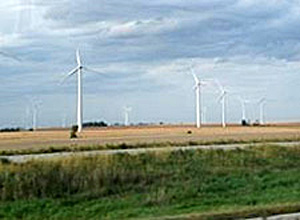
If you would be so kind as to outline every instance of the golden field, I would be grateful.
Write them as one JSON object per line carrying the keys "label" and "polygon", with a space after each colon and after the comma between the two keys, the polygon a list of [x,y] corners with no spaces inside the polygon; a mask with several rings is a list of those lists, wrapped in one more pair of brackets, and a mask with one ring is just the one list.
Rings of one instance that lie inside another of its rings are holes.
{"label": "golden field", "polygon": [[[217,126],[207,126],[197,129],[193,126],[188,125],[168,126],[162,126],[120,127],[113,127],[94,129],[88,128],[79,134],[79,138],[70,140],[69,136],[70,134],[70,130],[52,129],[45,129],[34,132],[26,132],[0,133],[0,150],[35,149],[52,146],[77,146],[94,145],[117,144],[123,143],[130,144],[140,143],[179,142],[197,141],[201,142],[228,141],[250,141],[255,140],[268,141],[300,140],[300,124],[280,124],[261,127],[252,127],[230,126],[225,129]],[[188,130],[193,133],[188,134]]]}

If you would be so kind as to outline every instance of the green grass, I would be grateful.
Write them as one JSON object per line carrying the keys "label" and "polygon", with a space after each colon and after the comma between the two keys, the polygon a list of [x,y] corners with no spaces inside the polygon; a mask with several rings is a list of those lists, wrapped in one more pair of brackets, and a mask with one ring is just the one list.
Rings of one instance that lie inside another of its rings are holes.
{"label": "green grass", "polygon": [[41,148],[31,149],[9,150],[0,150],[0,156],[22,155],[39,154],[53,153],[68,152],[77,152],[88,151],[105,150],[126,149],[149,148],[175,147],[180,146],[188,146],[207,145],[211,145],[234,144],[252,144],[259,143],[282,142],[293,142],[300,141],[300,138],[297,136],[289,138],[284,137],[282,138],[259,138],[247,140],[237,139],[228,139],[209,141],[202,140],[194,141],[190,141],[174,142],[170,141],[162,142],[138,143],[129,144],[127,143],[114,144],[96,145],[91,145],[75,146],[77,145],[69,146],[48,146]]}
{"label": "green grass", "polygon": [[227,151],[221,150],[212,150],[182,151],[158,153],[131,155],[125,154],[104,156],[82,157],[77,157],[66,159],[57,159],[50,161],[33,161],[22,164],[12,164],[6,161],[0,165],[0,218],[7,219],[132,219],[150,219],[154,217],[176,216],[168,219],[233,219],[233,216],[253,216],[300,211],[300,147],[285,147],[267,146]]}

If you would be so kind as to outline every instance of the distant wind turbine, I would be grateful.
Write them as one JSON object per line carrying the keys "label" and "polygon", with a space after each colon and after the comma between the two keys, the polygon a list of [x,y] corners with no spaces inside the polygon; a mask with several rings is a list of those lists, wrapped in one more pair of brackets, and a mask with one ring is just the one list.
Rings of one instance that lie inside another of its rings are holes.
{"label": "distant wind turbine", "polygon": [[222,127],[224,127],[225,129],[226,125],[226,109],[227,105],[226,107],[227,101],[227,94],[228,94],[226,90],[222,90],[220,98],[219,98],[222,104]]}
{"label": "distant wind turbine", "polygon": [[261,98],[258,102],[259,108],[259,112],[260,116],[259,118],[259,122],[262,126],[264,123],[264,108],[266,100],[266,98]]}
{"label": "distant wind turbine", "polygon": [[200,81],[194,72],[193,68],[191,73],[194,79],[195,83],[194,90],[195,88],[196,98],[196,127],[199,128],[201,127],[201,88],[203,84],[204,83]]}
{"label": "distant wind turbine", "polygon": [[69,77],[77,73],[77,118],[78,132],[82,132],[83,116],[83,106],[82,99],[83,101],[82,84],[82,71],[85,70],[96,73],[102,74],[102,73],[83,66],[81,60],[79,48],[78,50],[77,48],[76,55],[77,66],[72,70],[63,78],[62,82],[63,82]]}
{"label": "distant wind turbine", "polygon": [[132,108],[130,107],[125,106],[123,109],[124,111],[124,125],[127,126],[129,125],[129,114],[132,110]]}
{"label": "distant wind turbine", "polygon": [[223,87],[219,81],[216,81],[218,85],[219,89],[221,92],[221,94],[218,100],[221,102],[222,108],[222,127],[225,128],[226,126],[226,108],[228,91]]}
{"label": "distant wind turbine", "polygon": [[245,99],[244,99],[241,97],[239,97],[239,100],[241,104],[242,112],[242,121],[245,121],[246,119],[246,104],[250,102],[249,101]]}
{"label": "distant wind turbine", "polygon": [[40,101],[36,99],[32,99],[31,101],[32,113],[32,127],[33,131],[36,131],[37,129],[38,117],[38,113],[41,103]]}
{"label": "distant wind turbine", "polygon": [[24,119],[23,124],[25,130],[27,128],[29,123],[28,123],[30,115],[30,106],[28,105],[26,105],[24,117],[23,121]]}
{"label": "distant wind turbine", "polygon": [[200,80],[199,79],[195,73],[193,68],[191,68],[191,73],[194,79],[195,83],[194,87],[193,87],[195,91],[196,95],[196,127],[199,128],[201,127],[202,119],[203,115],[202,114],[202,99],[201,94],[202,96],[202,92],[201,88],[206,85],[208,85],[213,82],[214,82],[214,79],[210,79]]}

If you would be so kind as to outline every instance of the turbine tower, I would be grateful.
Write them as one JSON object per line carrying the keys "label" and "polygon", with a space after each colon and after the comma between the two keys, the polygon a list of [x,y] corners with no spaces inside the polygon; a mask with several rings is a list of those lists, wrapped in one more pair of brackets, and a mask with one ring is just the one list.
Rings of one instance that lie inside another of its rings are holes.
{"label": "turbine tower", "polygon": [[245,99],[244,99],[241,97],[239,97],[239,100],[241,104],[242,110],[242,121],[246,121],[246,104],[250,102],[249,101]]}
{"label": "turbine tower", "polygon": [[228,94],[226,90],[223,88],[221,92],[221,95],[219,99],[221,103],[222,107],[222,127],[225,128],[226,126],[226,109],[227,105],[226,107],[227,101],[227,94]]}
{"label": "turbine tower", "polygon": [[97,73],[102,74],[102,73],[91,69],[86,67],[87,66],[83,66],[81,61],[80,52],[78,48],[76,51],[76,56],[77,66],[66,75],[62,82],[66,80],[69,77],[77,73],[77,118],[78,132],[81,132],[82,130],[83,118],[83,102],[82,104],[83,99],[82,74],[83,69],[88,71]]}
{"label": "turbine tower", "polygon": [[36,131],[37,127],[37,120],[38,108],[35,104],[33,107],[33,108],[32,112],[33,110],[32,118],[33,116],[32,121],[32,125],[33,131]]}
{"label": "turbine tower", "polygon": [[32,115],[32,127],[33,131],[36,131],[37,130],[38,118],[38,113],[41,103],[41,101],[37,99],[33,98],[35,99],[31,99]]}
{"label": "turbine tower", "polygon": [[124,125],[127,126],[129,125],[129,114],[132,110],[132,108],[130,107],[125,106],[123,109],[124,111]]}
{"label": "turbine tower", "polygon": [[259,110],[260,114],[259,121],[260,125],[263,125],[264,123],[264,107],[266,100],[266,98],[261,98],[258,103],[259,105]]}
{"label": "turbine tower", "polygon": [[196,98],[196,127],[199,128],[201,127],[201,88],[203,84],[198,78],[195,74],[192,68],[192,73],[195,83],[194,90],[195,88]]}
{"label": "turbine tower", "polygon": [[222,121],[221,123],[223,128],[227,127],[226,126],[226,115],[227,99],[228,91],[223,87],[219,81],[216,81],[220,91],[221,91],[221,94],[218,100],[221,102],[222,110]]}

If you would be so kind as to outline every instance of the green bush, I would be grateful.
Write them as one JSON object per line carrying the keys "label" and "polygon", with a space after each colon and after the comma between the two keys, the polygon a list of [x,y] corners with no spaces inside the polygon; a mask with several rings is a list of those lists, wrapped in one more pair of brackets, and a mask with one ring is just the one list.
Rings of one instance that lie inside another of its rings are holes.
{"label": "green bush", "polygon": [[70,136],[71,140],[73,138],[77,138],[77,134],[76,134],[78,130],[78,125],[73,125],[71,129]]}

